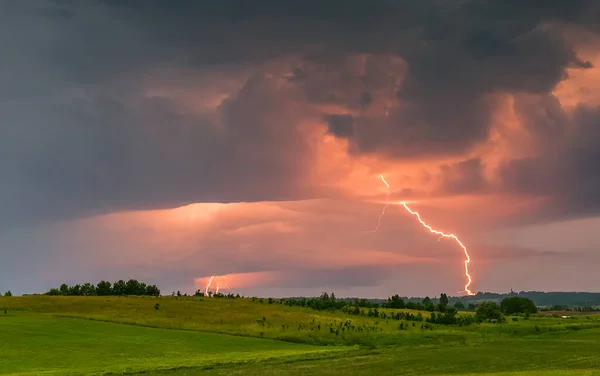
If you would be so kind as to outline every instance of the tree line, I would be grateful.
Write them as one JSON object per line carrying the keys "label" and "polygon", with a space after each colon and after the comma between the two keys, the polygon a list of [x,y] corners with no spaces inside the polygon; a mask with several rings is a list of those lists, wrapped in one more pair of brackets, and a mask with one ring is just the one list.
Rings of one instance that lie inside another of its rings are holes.
{"label": "tree line", "polygon": [[452,299],[461,300],[465,305],[470,302],[475,303],[479,301],[495,301],[499,303],[504,299],[509,297],[516,296],[532,300],[537,307],[561,306],[583,308],[600,306],[600,293],[586,292],[553,292],[531,291],[524,291],[516,292],[512,290],[508,293],[477,292],[474,296],[466,296]]}
{"label": "tree line", "polygon": [[564,305],[551,305],[553,306],[542,307],[541,306],[540,311],[548,312],[549,311],[560,311],[581,312],[600,312],[600,307],[585,306],[581,307],[576,307],[572,308],[568,306]]}
{"label": "tree line", "polygon": [[[487,301],[476,305],[470,304],[468,309],[475,311],[475,315],[457,315],[458,311],[466,309],[460,300],[451,307],[447,294],[442,293],[436,305],[431,298],[426,297],[420,302],[411,301],[407,302],[397,294],[388,298],[385,302],[380,304],[364,299],[337,299],[334,293],[329,294],[325,292],[319,298],[314,298],[264,299],[252,298],[262,303],[306,307],[317,310],[339,310],[352,315],[384,319],[403,320],[446,325],[468,325],[473,323],[490,322],[505,322],[505,315],[517,315],[522,314],[527,317],[531,314],[537,313],[537,308],[531,299],[515,296],[503,299],[499,306],[496,302]],[[385,308],[394,309],[406,309],[432,312],[426,319],[421,313],[415,314],[408,312],[385,312]]]}
{"label": "tree line", "polygon": [[91,283],[77,284],[69,286],[65,282],[59,288],[52,288],[44,295],[61,296],[156,296],[160,296],[161,290],[155,285],[150,285],[131,278],[129,281],[120,280],[113,283],[104,280],[99,282],[95,285]]}

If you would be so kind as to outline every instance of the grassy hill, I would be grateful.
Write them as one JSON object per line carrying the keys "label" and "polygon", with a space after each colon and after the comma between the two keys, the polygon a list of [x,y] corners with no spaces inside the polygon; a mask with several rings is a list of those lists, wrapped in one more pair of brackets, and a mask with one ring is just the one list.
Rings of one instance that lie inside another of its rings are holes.
{"label": "grassy hill", "polygon": [[247,299],[210,299],[166,297],[71,297],[27,296],[0,298],[0,374],[29,375],[95,374],[145,372],[150,374],[189,375],[201,374],[218,375],[371,375],[376,374],[419,375],[485,374],[512,375],[585,375],[600,374],[600,338],[600,316],[581,316],[565,319],[542,315],[500,324],[475,324],[461,327],[428,324],[348,315],[338,311],[316,311],[305,308],[255,302]]}
{"label": "grassy hill", "polygon": [[46,375],[115,373],[166,370],[186,368],[208,368],[219,365],[279,359],[284,360],[325,356],[345,348],[327,349],[314,346],[210,333],[198,333],[187,331],[159,329],[68,318],[13,316],[3,318],[0,322],[1,341],[0,346],[0,373],[15,375]]}

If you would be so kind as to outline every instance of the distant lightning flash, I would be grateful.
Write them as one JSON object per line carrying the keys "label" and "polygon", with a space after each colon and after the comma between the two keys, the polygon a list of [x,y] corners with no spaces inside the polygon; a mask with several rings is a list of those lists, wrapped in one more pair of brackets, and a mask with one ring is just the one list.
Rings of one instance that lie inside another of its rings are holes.
{"label": "distant lightning flash", "polygon": [[[466,247],[459,239],[456,235],[452,234],[447,234],[438,230],[434,229],[423,221],[419,213],[414,211],[404,202],[400,202],[409,213],[417,218],[421,225],[434,234],[439,235],[438,241],[442,238],[452,238],[463,249],[465,256],[464,267],[465,265],[465,275],[467,279],[467,282],[464,288],[464,292],[468,295],[475,295],[469,288],[472,282],[472,279],[470,275],[469,270],[470,256]],[[380,175],[381,179],[385,185],[389,188],[390,186],[382,175]]]}
{"label": "distant lightning flash", "polygon": [[[374,233],[377,232],[381,224],[381,222],[384,216],[389,205],[389,201],[388,203],[386,203],[378,219],[378,223],[374,231],[373,230]],[[380,176],[385,185],[387,186],[388,190],[388,198],[390,194],[389,190],[390,186],[382,175],[380,173]]]}
{"label": "distant lightning flash", "polygon": [[209,280],[205,289],[205,295],[208,296],[208,294],[209,288],[214,278],[214,276],[211,276]]}
{"label": "distant lightning flash", "polygon": [[389,203],[387,203],[383,208],[383,209],[378,219],[378,223],[374,231],[372,232],[377,232],[381,224],[382,218],[384,217],[386,210],[389,205]]}
{"label": "distant lightning flash", "polygon": [[[215,276],[211,276],[209,279],[205,288],[204,295],[209,297],[208,293],[213,282],[214,282]],[[218,294],[221,288],[220,283],[221,281],[222,283],[222,277],[217,278],[217,280],[214,295]],[[225,283],[225,288],[229,289],[229,294],[233,293],[227,282],[226,280]]]}

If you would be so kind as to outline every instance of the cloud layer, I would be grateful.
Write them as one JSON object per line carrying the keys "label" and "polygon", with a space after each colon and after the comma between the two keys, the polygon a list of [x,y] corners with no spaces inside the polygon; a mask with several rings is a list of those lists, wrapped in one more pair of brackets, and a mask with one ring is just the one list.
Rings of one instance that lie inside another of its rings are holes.
{"label": "cloud layer", "polygon": [[[16,236],[28,228],[53,228],[55,221],[93,224],[94,229],[76,236],[80,245],[97,236],[105,219],[122,212],[119,222],[136,211],[166,210],[194,203],[206,203],[201,208],[210,212],[211,203],[253,203],[283,201],[298,208],[278,212],[264,224],[258,210],[221,219],[219,234],[201,233],[216,245],[194,248],[210,256],[213,269],[190,272],[188,280],[213,274],[289,272],[295,268],[308,280],[347,284],[351,276],[368,286],[374,278],[393,274],[385,264],[420,263],[428,248],[404,246],[401,252],[388,254],[393,238],[365,241],[358,247],[339,239],[326,243],[332,235],[322,228],[331,212],[321,210],[331,204],[340,215],[352,216],[365,210],[360,201],[415,200],[436,223],[474,236],[473,225],[490,228],[594,217],[599,213],[600,113],[600,28],[600,7],[594,0],[553,1],[460,0],[446,1],[310,1],[299,4],[282,1],[157,2],[137,0],[49,1],[0,4],[0,45],[5,53],[0,72],[0,227],[20,247]],[[183,257],[190,252],[192,239],[182,245],[162,233],[155,241]],[[313,263],[305,255],[315,253],[322,243],[346,255]],[[239,265],[224,261],[267,250],[274,252],[271,260],[249,259]],[[133,238],[146,234],[143,226],[112,244],[117,248],[139,242]],[[300,224],[289,218],[312,207],[321,207]],[[259,247],[240,248],[247,238],[262,239]],[[377,177],[382,172],[391,184],[389,195]],[[545,250],[514,246],[519,249],[551,257]],[[315,237],[315,242],[300,241],[303,236]],[[177,261],[163,270],[178,270]],[[367,267],[364,260],[381,260]],[[228,246],[232,253],[220,255]]]}

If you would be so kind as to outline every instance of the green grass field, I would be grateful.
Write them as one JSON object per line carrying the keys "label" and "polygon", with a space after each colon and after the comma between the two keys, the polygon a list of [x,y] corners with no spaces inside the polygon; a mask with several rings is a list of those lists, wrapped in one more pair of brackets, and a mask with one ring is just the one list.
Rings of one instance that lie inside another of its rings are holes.
{"label": "green grass field", "polygon": [[[245,299],[150,298],[29,296],[0,298],[0,374],[17,375],[68,375],[144,373],[154,375],[395,375],[600,375],[600,316],[582,316],[566,319],[544,316],[498,324],[477,324],[463,327],[432,325],[429,329],[405,320],[407,330],[399,330],[399,321],[352,316],[337,312],[322,312],[298,307],[264,304]],[[330,328],[348,320],[352,322],[352,330],[333,332]]]}

